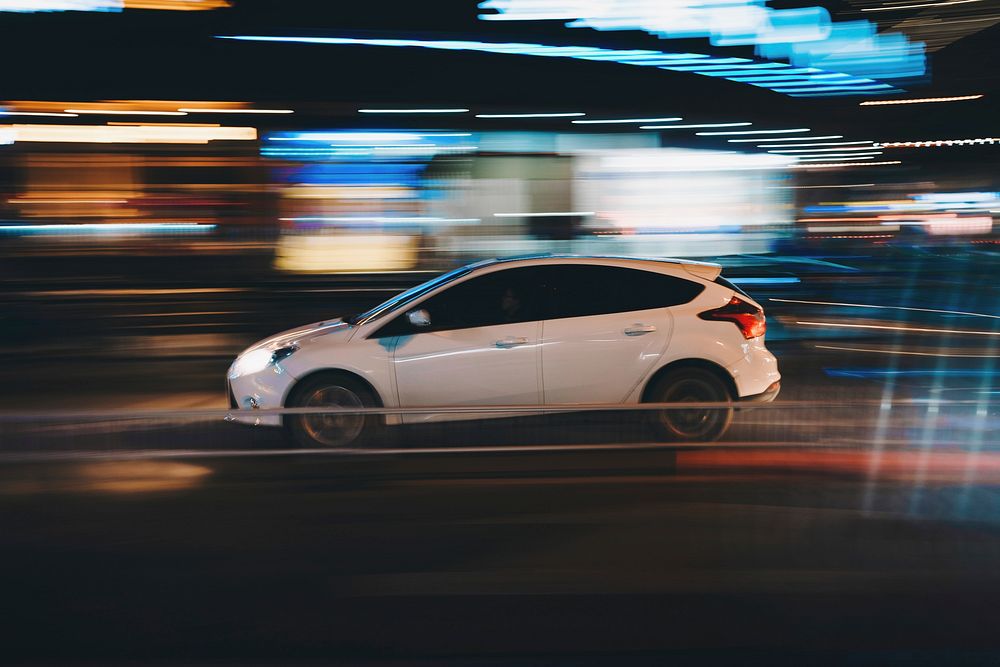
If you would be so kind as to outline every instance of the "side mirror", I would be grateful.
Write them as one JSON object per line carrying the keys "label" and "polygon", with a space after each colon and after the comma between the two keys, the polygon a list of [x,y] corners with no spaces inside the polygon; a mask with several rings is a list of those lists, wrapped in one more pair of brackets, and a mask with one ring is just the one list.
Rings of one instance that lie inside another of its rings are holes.
{"label": "side mirror", "polygon": [[425,309],[417,309],[407,313],[407,318],[410,324],[415,327],[422,328],[427,327],[431,325],[431,320],[430,313]]}

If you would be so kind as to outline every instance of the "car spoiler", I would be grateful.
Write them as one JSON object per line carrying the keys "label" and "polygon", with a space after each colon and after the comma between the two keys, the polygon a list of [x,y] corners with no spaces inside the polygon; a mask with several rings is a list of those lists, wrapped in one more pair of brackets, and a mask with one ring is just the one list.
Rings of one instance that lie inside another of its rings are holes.
{"label": "car spoiler", "polygon": [[693,262],[685,261],[681,263],[685,270],[693,275],[706,280],[713,281],[721,275],[722,270],[722,266],[718,264],[702,262]]}

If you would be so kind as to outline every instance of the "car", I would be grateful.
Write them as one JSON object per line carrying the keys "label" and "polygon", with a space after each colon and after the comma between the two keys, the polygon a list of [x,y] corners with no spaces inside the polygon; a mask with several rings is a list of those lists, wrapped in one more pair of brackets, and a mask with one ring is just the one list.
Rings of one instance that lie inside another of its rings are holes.
{"label": "car", "polygon": [[[721,276],[721,265],[683,260],[546,255],[481,261],[452,271],[406,291],[365,312],[293,329],[256,343],[238,356],[226,374],[233,421],[283,427],[293,442],[303,447],[349,447],[370,443],[382,426],[511,415],[496,406],[625,406],[646,403],[726,403],[720,407],[705,406],[645,411],[660,438],[690,442],[714,442],[727,431],[739,402],[772,401],[781,389],[777,361],[764,345],[766,322],[762,306]],[[335,408],[328,413],[257,413],[270,408]]]}

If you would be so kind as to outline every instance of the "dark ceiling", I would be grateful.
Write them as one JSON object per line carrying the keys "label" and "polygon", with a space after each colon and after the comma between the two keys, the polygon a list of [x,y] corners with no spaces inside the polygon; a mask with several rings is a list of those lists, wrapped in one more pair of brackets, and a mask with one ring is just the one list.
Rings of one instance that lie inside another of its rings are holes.
{"label": "dark ceiling", "polygon": [[[356,113],[357,106],[384,104],[469,107],[476,111],[584,111],[593,116],[682,116],[693,122],[748,119],[760,126],[802,126],[863,139],[904,140],[995,136],[999,109],[995,99],[1000,79],[995,67],[1000,49],[1000,29],[994,27],[969,35],[930,55],[931,79],[909,89],[913,97],[986,93],[986,98],[972,102],[891,107],[858,107],[858,98],[793,98],[743,84],[650,68],[562,59],[422,49],[239,42],[216,39],[215,35],[251,34],[462,39],[694,51],[719,55],[751,55],[748,49],[713,49],[706,40],[664,41],[640,32],[604,32],[564,28],[560,22],[508,23],[478,21],[476,0],[454,0],[345,2],[341,0],[234,0],[233,8],[209,12],[167,12],[0,14],[0,57],[5,64],[0,100],[87,100],[106,99],[244,100],[294,106],[299,124],[322,126],[365,123]],[[566,129],[566,119],[510,122],[474,121],[480,129]]]}

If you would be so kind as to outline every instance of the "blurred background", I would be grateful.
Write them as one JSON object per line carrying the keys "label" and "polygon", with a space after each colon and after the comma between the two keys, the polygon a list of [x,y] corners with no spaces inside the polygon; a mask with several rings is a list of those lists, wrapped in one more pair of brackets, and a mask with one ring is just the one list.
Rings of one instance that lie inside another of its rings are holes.
{"label": "blurred background", "polygon": [[[382,2],[366,7],[221,1],[17,0],[0,3],[7,71],[0,101],[0,265],[4,402],[11,407],[121,407],[155,400],[159,406],[222,406],[218,378],[234,354],[256,339],[295,325],[354,312],[430,276],[480,258],[545,252],[694,258],[722,262],[728,275],[767,303],[772,344],[794,343],[793,353],[839,367],[855,365],[849,351],[815,347],[831,337],[927,355],[970,346],[963,357],[916,357],[926,365],[987,358],[995,337],[962,331],[994,326],[996,310],[992,273],[1000,195],[994,74],[989,70],[1000,12],[990,1],[909,6],[858,2],[800,9],[743,4],[524,2]],[[178,360],[197,362],[179,373]]]}
{"label": "blurred background", "polygon": [[[60,659],[298,658],[440,656],[586,658],[743,661],[749,646],[767,661],[842,660],[860,664],[996,663],[998,397],[1000,158],[1000,1],[838,0],[817,5],[780,1],[378,0],[368,3],[247,0],[0,0],[0,370],[3,542],[12,560],[3,580],[16,604],[13,629],[56,624],[67,643],[35,653],[45,636],[14,632],[16,655]],[[348,459],[286,459],[279,437],[183,411],[226,408],[224,373],[236,354],[255,341],[300,324],[356,313],[446,270],[480,259],[539,253],[691,258],[722,263],[725,276],[765,306],[768,344],[782,366],[782,405],[744,414],[718,450],[622,452],[648,439],[634,414],[409,430],[390,441],[394,454]],[[585,460],[519,453],[520,459],[488,457],[489,448],[612,447]],[[400,451],[435,449],[424,459]]]}

